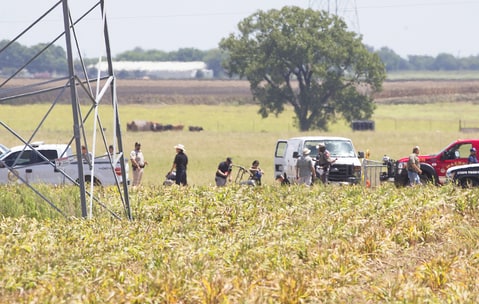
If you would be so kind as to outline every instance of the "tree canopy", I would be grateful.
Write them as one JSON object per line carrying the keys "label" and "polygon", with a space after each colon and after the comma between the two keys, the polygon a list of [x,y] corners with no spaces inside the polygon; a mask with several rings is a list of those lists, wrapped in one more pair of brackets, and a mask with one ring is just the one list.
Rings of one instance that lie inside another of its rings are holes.
{"label": "tree canopy", "polygon": [[340,113],[347,121],[370,118],[374,110],[373,94],[381,89],[385,76],[385,68],[378,55],[370,52],[356,33],[347,30],[345,22],[338,17],[325,12],[291,6],[287,6],[279,10],[259,11],[241,21],[238,25],[239,34],[231,34],[220,41],[220,48],[228,52],[228,56],[223,65],[229,76],[236,75],[248,79],[253,96],[261,103],[259,113],[265,118],[271,113],[277,115],[283,111],[286,104],[291,104],[294,109],[299,129],[305,131],[312,129],[327,130],[329,122],[334,121]]}
{"label": "tree canopy", "polygon": [[[62,47],[53,45],[48,47],[48,45],[44,43],[40,43],[31,47],[24,46],[17,42],[12,43],[10,47],[4,48],[11,42],[7,40],[2,40],[0,43],[0,75],[3,70],[7,70],[11,71],[19,68],[26,63],[26,67],[31,73],[56,72],[61,74],[67,72],[67,66],[66,53]],[[38,56],[28,64],[27,61],[36,56]],[[42,52],[43,48],[46,51]]]}

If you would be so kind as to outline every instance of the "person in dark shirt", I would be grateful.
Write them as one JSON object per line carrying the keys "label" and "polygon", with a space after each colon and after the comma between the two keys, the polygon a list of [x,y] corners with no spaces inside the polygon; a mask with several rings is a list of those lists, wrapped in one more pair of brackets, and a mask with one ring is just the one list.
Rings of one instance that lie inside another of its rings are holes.
{"label": "person in dark shirt", "polygon": [[478,160],[476,154],[476,150],[473,146],[470,150],[470,156],[468,158],[468,164],[477,163],[478,163]]}
{"label": "person in dark shirt", "polygon": [[231,182],[232,162],[232,161],[231,157],[227,157],[225,161],[221,162],[218,166],[218,168],[215,175],[215,179],[216,185],[221,187],[226,185],[227,179]]}
{"label": "person in dark shirt", "polygon": [[251,177],[250,177],[257,185],[261,185],[261,179],[264,174],[264,172],[259,166],[259,162],[258,160],[254,160],[249,170]]}
{"label": "person in dark shirt", "polygon": [[179,185],[187,186],[187,170],[188,158],[186,154],[184,153],[185,149],[183,145],[179,144],[174,147],[176,150],[176,155],[174,159],[172,167],[168,174],[169,176],[176,169],[176,173],[175,182],[178,186]]}

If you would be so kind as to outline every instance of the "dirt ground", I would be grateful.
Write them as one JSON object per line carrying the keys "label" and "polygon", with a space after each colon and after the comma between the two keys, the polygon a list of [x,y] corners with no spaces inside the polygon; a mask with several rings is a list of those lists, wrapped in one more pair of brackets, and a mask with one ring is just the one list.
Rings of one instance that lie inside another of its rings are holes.
{"label": "dirt ground", "polygon": [[[230,80],[218,80],[214,81],[206,80],[120,80],[118,83],[118,91],[121,96],[122,101],[126,103],[137,102],[145,102],[143,103],[155,102],[155,98],[160,98],[165,102],[184,99],[184,102],[196,103],[227,102],[233,100],[248,103],[253,102],[247,81]],[[383,84],[383,91],[375,96],[376,103],[409,103],[441,101],[444,99],[453,100],[461,99],[479,101],[479,80],[456,81],[448,80],[426,80],[422,81],[388,81]]]}
{"label": "dirt ground", "polygon": [[[145,104],[156,103],[168,104],[175,103],[198,104],[241,103],[255,103],[249,90],[249,85],[248,81],[230,80],[125,80],[119,79],[117,83],[118,100],[120,104],[141,103]],[[376,103],[416,103],[450,101],[464,101],[479,102],[479,80],[417,80],[413,81],[386,81],[383,85],[383,91],[375,95]],[[14,79],[4,87],[8,88],[38,83],[42,80],[24,79]],[[28,103],[37,102],[47,97],[27,96],[22,98],[22,103]],[[10,93],[0,90],[0,98]],[[53,85],[45,82],[42,87]],[[58,83],[60,87],[65,84]]]}

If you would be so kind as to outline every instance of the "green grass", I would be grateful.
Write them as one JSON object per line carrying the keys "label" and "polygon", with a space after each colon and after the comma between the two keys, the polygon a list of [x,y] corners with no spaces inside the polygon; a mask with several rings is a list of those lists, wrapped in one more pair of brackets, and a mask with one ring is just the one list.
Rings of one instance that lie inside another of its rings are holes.
{"label": "green grass", "polygon": [[[232,156],[236,165],[248,166],[257,158],[265,172],[264,183],[273,183],[273,153],[277,139],[305,135],[332,135],[350,137],[353,141],[357,150],[370,151],[371,159],[381,159],[385,153],[394,159],[408,155],[413,146],[420,145],[423,153],[435,153],[449,143],[460,137],[477,137],[479,134],[466,134],[459,132],[459,120],[468,122],[468,126],[479,127],[477,116],[477,105],[470,103],[444,103],[432,104],[379,105],[374,115],[375,131],[361,131],[353,132],[347,124],[341,121],[331,125],[329,132],[298,132],[293,124],[293,113],[290,108],[278,117],[271,116],[264,120],[257,114],[258,106],[250,105],[235,106],[179,105],[129,105],[120,107],[124,149],[128,154],[136,141],[140,141],[146,158],[150,163],[145,172],[144,183],[148,185],[157,185],[163,182],[165,174],[171,167],[174,155],[173,145],[180,143],[185,144],[190,161],[188,175],[191,184],[200,185],[211,185],[214,181],[214,173],[219,162],[228,156]],[[25,138],[29,138],[48,108],[46,105],[11,106],[0,105],[0,119]],[[72,136],[71,106],[62,105],[56,107],[43,126],[36,134],[34,140],[56,143],[63,143]],[[206,130],[201,132],[190,132],[186,130],[179,132],[126,132],[126,122],[139,119],[165,123],[201,126]],[[106,105],[101,113],[102,122],[107,134],[112,134],[112,120],[111,109]],[[18,144],[17,140],[2,128],[0,132],[1,143],[10,146]],[[88,138],[92,138],[92,123],[91,118],[85,127]]]}
{"label": "green grass", "polygon": [[[389,183],[373,189],[358,186],[344,187],[282,187],[274,183],[272,175],[274,146],[277,139],[301,135],[325,134],[351,137],[358,150],[370,150],[372,159],[381,159],[384,153],[396,158],[409,154],[413,145],[418,144],[425,153],[434,153],[456,138],[479,134],[460,134],[457,120],[476,121],[476,106],[468,103],[443,103],[424,105],[379,105],[374,118],[376,131],[354,132],[343,122],[332,125],[329,132],[297,132],[292,123],[292,111],[264,120],[257,115],[255,106],[121,106],[122,128],[129,120],[142,119],[166,123],[204,126],[204,132],[123,132],[125,151],[129,152],[135,141],[140,141],[150,165],[146,170],[145,186],[130,193],[133,221],[117,220],[102,208],[95,205],[93,220],[81,220],[77,188],[39,186],[45,196],[55,198],[68,217],[62,217],[24,186],[0,186],[0,253],[2,260],[0,271],[0,302],[9,303],[352,303],[474,303],[479,299],[477,254],[479,189],[462,189],[449,185],[441,187],[429,186],[397,189]],[[216,166],[227,156],[232,156],[236,164],[247,166],[255,159],[259,159],[266,174],[262,187],[231,186],[220,188],[211,187]],[[0,119],[27,139],[47,109],[45,105],[17,106],[0,105]],[[183,142],[190,158],[189,172],[190,188],[166,187],[160,185],[174,157],[173,145]],[[63,142],[72,134],[71,109],[67,105],[55,109],[54,119],[47,120],[34,139],[49,142]],[[123,209],[112,188],[103,188],[97,194],[111,211],[122,215]],[[16,138],[0,128],[0,143],[14,145]],[[111,117],[102,113],[107,134],[111,131]]]}

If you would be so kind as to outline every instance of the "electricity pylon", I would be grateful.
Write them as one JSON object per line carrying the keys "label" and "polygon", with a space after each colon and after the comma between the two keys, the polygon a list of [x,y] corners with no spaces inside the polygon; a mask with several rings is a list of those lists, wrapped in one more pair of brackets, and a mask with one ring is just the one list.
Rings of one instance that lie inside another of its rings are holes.
{"label": "electricity pylon", "polygon": [[357,9],[356,0],[309,0],[309,7],[314,9],[327,11],[329,13],[341,17],[347,24],[350,30],[354,31],[359,34],[360,32],[359,19]]}
{"label": "electricity pylon", "polygon": [[[35,20],[12,40],[0,46],[0,59],[12,58],[19,42],[44,22],[49,22],[59,15],[63,15],[63,22],[52,33],[53,39],[49,42],[44,43],[24,62],[15,61],[18,67],[11,69],[9,74],[0,79],[0,104],[24,104],[26,99],[52,102],[46,113],[38,113],[38,124],[33,131],[15,130],[13,118],[0,116],[0,131],[5,130],[3,137],[10,136],[21,145],[28,147],[34,151],[32,143],[36,141],[42,141],[43,130],[50,121],[69,121],[72,125],[72,132],[57,140],[75,148],[79,178],[74,178],[66,173],[59,164],[60,161],[49,159],[37,152],[35,158],[45,160],[52,168],[52,173],[61,173],[64,179],[79,187],[80,193],[81,212],[83,217],[92,217],[93,203],[99,206],[98,210],[105,210],[118,219],[122,216],[114,212],[110,206],[97,195],[98,190],[93,179],[89,180],[84,174],[84,162],[81,152],[82,146],[86,146],[89,152],[96,156],[100,152],[110,159],[112,176],[117,177],[116,166],[119,162],[121,169],[121,178],[116,178],[116,193],[123,206],[126,218],[132,219],[129,201],[127,173],[128,165],[124,156],[116,91],[116,79],[113,72],[112,60],[106,14],[105,0],[81,1],[82,6],[81,11],[74,10],[69,4],[69,0],[59,0]],[[66,65],[67,75],[52,77],[47,80],[36,78],[28,80],[28,85],[22,85],[25,81],[15,81],[23,75],[28,74],[28,70],[38,57],[44,56],[62,42],[66,50]],[[105,60],[108,65],[107,71],[102,74],[98,72],[93,76],[82,55],[81,40],[79,36],[83,24],[96,20],[97,28],[87,32],[86,39],[101,36],[100,47],[103,53],[99,57],[99,61]],[[15,170],[4,163],[0,163],[3,168],[16,176],[15,182],[21,181],[52,207],[63,215],[69,217],[59,207],[55,197],[48,197],[35,185],[31,184]],[[71,104],[72,117],[55,117],[55,107],[62,102]],[[111,129],[105,127],[102,115],[110,110],[112,117]],[[89,163],[91,176],[94,176],[95,164],[94,160]],[[108,155],[109,145],[114,146],[114,156]]]}

